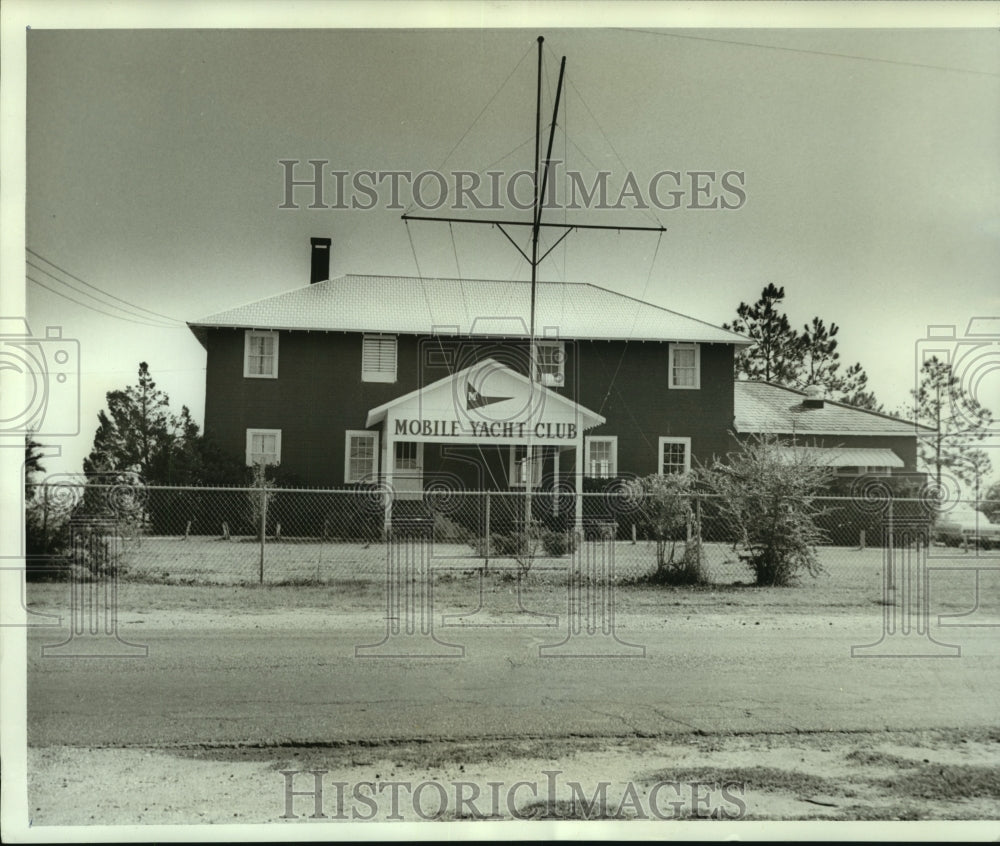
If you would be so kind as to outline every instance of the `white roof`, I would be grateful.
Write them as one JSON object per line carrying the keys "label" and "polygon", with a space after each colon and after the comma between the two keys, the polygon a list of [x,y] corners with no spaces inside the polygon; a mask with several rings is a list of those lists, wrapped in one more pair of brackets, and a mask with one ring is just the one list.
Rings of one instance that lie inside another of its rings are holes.
{"label": "white roof", "polygon": [[893,435],[915,436],[928,433],[927,427],[885,414],[858,408],[827,399],[821,409],[804,406],[805,392],[766,382],[736,380],[734,384],[734,424],[737,432],[812,435]]}
{"label": "white roof", "polygon": [[832,467],[862,466],[903,468],[906,464],[889,448],[859,448],[847,447],[839,448],[796,446],[778,447],[778,455],[783,461],[791,463],[797,460],[809,464]]}
{"label": "white roof", "polygon": [[[524,423],[528,430],[537,423],[556,422],[573,422],[583,431],[605,423],[606,418],[513,370],[491,358],[485,358],[465,368],[430,384],[397,397],[369,411],[365,426],[369,427],[386,422],[387,417],[401,417],[432,421],[455,420],[465,429],[471,423]],[[421,435],[418,439],[436,440],[436,437],[425,438]]]}
{"label": "white roof", "polygon": [[[190,328],[219,327],[295,330],[508,337],[529,337],[530,283],[521,281],[471,280],[386,276],[345,275],[229,309],[189,323]],[[536,336],[551,335],[566,339],[680,341],[745,345],[751,342],[746,337],[670,310],[590,284],[578,283],[538,282],[536,289]]]}

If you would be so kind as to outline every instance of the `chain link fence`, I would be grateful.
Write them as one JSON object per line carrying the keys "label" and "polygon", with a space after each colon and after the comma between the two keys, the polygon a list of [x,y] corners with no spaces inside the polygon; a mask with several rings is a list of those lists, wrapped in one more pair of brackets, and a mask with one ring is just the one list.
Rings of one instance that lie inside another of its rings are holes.
{"label": "chain link fence", "polygon": [[[97,568],[114,553],[119,578],[182,584],[321,583],[384,577],[388,540],[417,537],[427,542],[435,569],[458,571],[520,571],[541,577],[565,574],[571,555],[585,543],[613,543],[616,580],[632,581],[651,577],[660,562],[694,554],[708,584],[753,583],[747,548],[715,498],[691,496],[688,518],[668,531],[657,530],[650,518],[657,505],[620,488],[580,495],[568,489],[526,492],[429,489],[411,500],[377,486],[337,490],[145,486],[139,483],[39,484],[29,491],[29,537],[58,567],[72,548],[87,552],[72,559]],[[991,525],[974,500],[949,503],[946,511],[934,500],[885,496],[817,498],[813,503],[814,521],[822,532],[816,555],[827,573],[839,578],[878,579],[885,545],[917,539],[936,557],[987,564],[1000,551],[1000,526]]]}

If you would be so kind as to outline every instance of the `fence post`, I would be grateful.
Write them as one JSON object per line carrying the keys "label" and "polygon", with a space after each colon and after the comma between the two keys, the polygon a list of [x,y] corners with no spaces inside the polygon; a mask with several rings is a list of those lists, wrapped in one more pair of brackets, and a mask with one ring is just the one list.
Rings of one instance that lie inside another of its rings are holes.
{"label": "fence post", "polygon": [[486,492],[485,519],[485,533],[484,546],[485,554],[484,569],[488,569],[489,565],[491,538],[491,495],[489,491]]}
{"label": "fence post", "polygon": [[696,538],[698,560],[700,565],[702,562],[702,533],[701,510],[701,503],[700,496],[695,496],[695,514],[694,514]]}
{"label": "fence post", "polygon": [[888,589],[895,589],[895,550],[893,518],[893,501],[890,495],[888,502],[887,512],[888,532],[888,536],[885,540],[886,546],[885,554],[887,555],[891,565],[888,570],[887,585]]}
{"label": "fence post", "polygon": [[260,523],[259,578],[259,584],[264,584],[264,569],[267,509],[267,492],[265,487],[263,474],[261,474],[261,486],[260,490],[261,498],[260,512],[261,516]]}

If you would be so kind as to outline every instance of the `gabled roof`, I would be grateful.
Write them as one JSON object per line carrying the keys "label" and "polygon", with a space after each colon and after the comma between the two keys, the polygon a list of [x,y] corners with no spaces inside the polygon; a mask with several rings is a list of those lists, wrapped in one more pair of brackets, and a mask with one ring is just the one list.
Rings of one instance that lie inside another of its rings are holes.
{"label": "gabled roof", "polygon": [[[533,424],[557,418],[577,421],[584,430],[606,423],[605,417],[540,384],[531,382],[528,378],[491,358],[485,358],[465,368],[432,383],[397,397],[370,410],[365,424],[368,428],[384,422],[389,413],[402,411],[407,416],[417,416],[429,419],[442,416],[467,418],[481,422],[494,419],[493,410],[497,415],[495,419],[502,421],[524,420]],[[474,406],[468,405],[468,391],[483,388],[510,392],[506,395],[486,398],[493,401]],[[509,405],[503,401],[513,402],[513,415]]]}
{"label": "gabled roof", "polygon": [[[345,275],[229,309],[188,323],[197,336],[203,327],[221,327],[293,330],[459,335],[464,336],[529,337],[530,282],[512,281]],[[536,336],[554,335],[567,339],[677,341],[746,345],[751,342],[741,335],[667,309],[590,284],[538,282],[536,292]]]}
{"label": "gabled roof", "polygon": [[738,433],[802,434],[809,435],[922,435],[932,430],[913,422],[884,414],[865,410],[826,399],[822,408],[812,408],[804,406],[805,392],[766,382],[736,380],[734,384],[734,426]]}

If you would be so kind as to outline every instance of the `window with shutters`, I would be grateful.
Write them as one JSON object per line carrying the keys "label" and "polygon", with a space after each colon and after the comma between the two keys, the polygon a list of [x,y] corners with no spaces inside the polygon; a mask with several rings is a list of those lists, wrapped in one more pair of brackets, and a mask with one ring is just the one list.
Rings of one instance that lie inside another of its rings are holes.
{"label": "window with shutters", "polygon": [[669,345],[668,361],[669,377],[669,389],[700,389],[700,344],[689,344],[673,343]]}
{"label": "window with shutters", "polygon": [[278,335],[276,331],[246,330],[245,335],[244,378],[277,378],[278,372]]}
{"label": "window with shutters", "polygon": [[585,442],[585,475],[596,478],[609,478],[617,475],[617,436],[604,436],[602,437],[586,437]]}
{"label": "window with shutters", "polygon": [[377,471],[378,441],[378,432],[362,430],[348,430],[345,434],[345,483],[375,482]]}
{"label": "window with shutters", "polygon": [[281,429],[247,429],[246,434],[246,463],[248,467],[259,464],[276,465],[280,463],[281,455]]}
{"label": "window with shutters", "polygon": [[392,383],[396,381],[397,371],[397,340],[395,336],[381,335],[364,335],[363,340],[362,365],[362,381]]}
{"label": "window with shutters", "polygon": [[686,437],[659,437],[659,473],[665,475],[686,473],[690,470],[691,458],[691,439]]}

